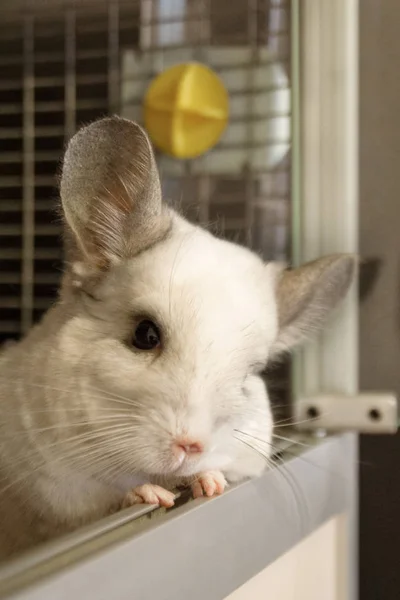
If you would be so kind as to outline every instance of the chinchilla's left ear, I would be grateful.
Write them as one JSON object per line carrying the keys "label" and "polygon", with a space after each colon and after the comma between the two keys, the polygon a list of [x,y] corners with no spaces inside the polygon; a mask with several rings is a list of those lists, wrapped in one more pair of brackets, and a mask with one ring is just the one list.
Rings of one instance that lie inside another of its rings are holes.
{"label": "chinchilla's left ear", "polygon": [[306,264],[298,268],[287,270],[282,270],[277,276],[276,293],[278,308],[279,331],[271,352],[272,358],[283,352],[288,351],[314,332],[322,328],[330,314],[345,296],[354,278],[358,261],[357,256],[346,254],[336,254],[327,256]]}

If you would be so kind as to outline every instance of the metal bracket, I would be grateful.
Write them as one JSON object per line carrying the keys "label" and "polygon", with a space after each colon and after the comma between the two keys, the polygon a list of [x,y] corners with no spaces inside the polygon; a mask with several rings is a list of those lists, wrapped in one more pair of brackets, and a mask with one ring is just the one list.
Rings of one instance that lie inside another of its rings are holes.
{"label": "metal bracket", "polygon": [[354,431],[367,434],[393,434],[397,432],[399,424],[397,397],[393,394],[376,392],[377,393],[364,393],[356,396],[334,395],[321,395],[304,399],[300,399],[294,403],[294,425],[296,429],[304,431],[313,431],[317,430],[331,432]]}

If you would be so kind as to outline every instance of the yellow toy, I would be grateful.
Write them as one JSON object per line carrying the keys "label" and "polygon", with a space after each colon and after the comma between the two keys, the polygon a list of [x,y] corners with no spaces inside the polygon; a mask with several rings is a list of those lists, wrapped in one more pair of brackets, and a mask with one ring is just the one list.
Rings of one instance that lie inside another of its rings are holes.
{"label": "yellow toy", "polygon": [[151,139],[155,146],[165,153],[180,159],[186,159],[193,158],[202,154],[214,146],[221,136],[227,124],[229,108],[228,93],[218,76],[209,68],[204,65],[194,62],[176,65],[168,69],[155,78],[148,88],[144,101],[144,124]]}

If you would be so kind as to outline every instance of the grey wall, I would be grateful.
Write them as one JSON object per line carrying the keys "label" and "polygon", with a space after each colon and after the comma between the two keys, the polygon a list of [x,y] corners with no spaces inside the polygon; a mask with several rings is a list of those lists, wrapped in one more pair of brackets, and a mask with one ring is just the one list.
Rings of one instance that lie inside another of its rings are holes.
{"label": "grey wall", "polygon": [[[362,256],[382,258],[382,267],[376,284],[361,306],[360,325],[360,383],[363,390],[393,390],[400,394],[400,313],[399,309],[400,291],[400,0],[360,0],[360,208],[360,242]],[[400,597],[400,436],[361,439],[361,495],[360,600],[394,600]]]}

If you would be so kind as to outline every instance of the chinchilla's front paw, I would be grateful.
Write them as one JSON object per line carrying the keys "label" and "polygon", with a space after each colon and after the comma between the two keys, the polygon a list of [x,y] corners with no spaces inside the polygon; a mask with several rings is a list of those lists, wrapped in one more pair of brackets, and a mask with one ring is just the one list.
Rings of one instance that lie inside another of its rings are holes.
{"label": "chinchilla's front paw", "polygon": [[126,508],[138,504],[145,504],[158,505],[167,508],[174,506],[175,497],[174,493],[165,489],[161,486],[148,483],[140,486],[138,486],[128,492],[125,497],[122,504],[122,508]]}
{"label": "chinchilla's front paw", "polygon": [[217,470],[215,471],[210,471],[199,473],[194,481],[192,481],[190,485],[194,498],[198,498],[205,495],[205,496],[209,497],[222,494],[227,485],[227,482],[222,472]]}

